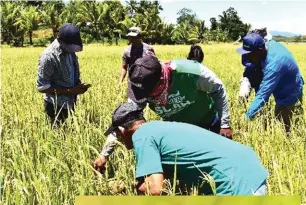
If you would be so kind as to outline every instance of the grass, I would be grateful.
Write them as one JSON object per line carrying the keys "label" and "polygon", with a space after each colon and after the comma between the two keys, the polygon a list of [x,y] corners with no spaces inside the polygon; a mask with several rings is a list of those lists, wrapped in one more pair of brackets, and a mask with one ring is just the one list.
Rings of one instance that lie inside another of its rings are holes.
{"label": "grass", "polygon": [[[45,118],[42,95],[35,89],[38,58],[45,48],[15,48],[3,47],[1,63],[2,73],[2,94],[1,115],[2,119],[1,166],[0,172],[1,182],[1,204],[73,204],[76,195],[135,195],[136,191],[132,188],[135,174],[135,161],[133,152],[128,152],[123,146],[119,146],[112,156],[105,175],[97,176],[93,171],[92,162],[101,150],[105,138],[103,134],[110,122],[113,109],[121,102],[126,100],[126,82],[122,87],[118,86],[121,62],[121,57],[124,47],[93,45],[86,45],[83,52],[78,53],[82,80],[93,85],[90,90],[79,98],[78,104],[75,115],[69,118],[65,129],[55,131],[50,129],[50,125]],[[239,104],[237,98],[239,86],[239,81],[243,71],[240,56],[234,52],[238,45],[226,44],[204,45],[205,56],[204,63],[221,78],[227,88],[230,105],[234,140],[250,146],[258,153],[262,162],[269,172],[268,189],[268,195],[301,195],[303,203],[306,203],[306,144],[305,113],[293,129],[291,140],[287,139],[280,123],[274,120],[273,114],[274,110],[273,101],[270,106],[266,106],[263,115],[250,122],[244,121],[245,108]],[[157,55],[162,61],[185,57],[189,51],[189,46],[154,46]],[[306,64],[306,44],[286,44],[297,60],[304,77]],[[147,110],[145,115],[149,120],[158,118],[152,112]],[[264,130],[264,124],[269,125]],[[298,121],[296,116],[293,121]]]}

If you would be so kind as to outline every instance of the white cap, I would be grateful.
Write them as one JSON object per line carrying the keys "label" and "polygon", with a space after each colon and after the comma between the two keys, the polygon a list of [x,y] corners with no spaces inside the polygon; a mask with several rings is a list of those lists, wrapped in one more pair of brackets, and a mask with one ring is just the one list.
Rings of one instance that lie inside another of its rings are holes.
{"label": "white cap", "polygon": [[128,32],[127,36],[136,36],[140,35],[141,32],[139,28],[137,27],[131,27],[129,30],[129,34]]}

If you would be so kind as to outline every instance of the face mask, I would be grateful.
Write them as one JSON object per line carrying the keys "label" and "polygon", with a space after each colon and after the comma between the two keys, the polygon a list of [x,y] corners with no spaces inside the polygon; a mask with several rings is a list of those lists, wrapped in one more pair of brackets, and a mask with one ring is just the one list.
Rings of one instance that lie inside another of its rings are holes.
{"label": "face mask", "polygon": [[70,53],[78,52],[83,50],[81,46],[73,44],[69,44],[61,43],[61,47],[65,52]]}

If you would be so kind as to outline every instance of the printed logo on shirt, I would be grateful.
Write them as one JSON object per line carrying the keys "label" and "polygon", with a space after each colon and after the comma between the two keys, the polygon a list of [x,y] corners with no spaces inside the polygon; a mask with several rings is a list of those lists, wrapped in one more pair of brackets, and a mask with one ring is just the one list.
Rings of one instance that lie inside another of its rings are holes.
{"label": "printed logo on shirt", "polygon": [[170,94],[168,97],[168,106],[166,107],[160,106],[156,106],[155,108],[155,112],[162,117],[165,118],[169,117],[183,110],[196,102],[192,101],[191,103],[189,100],[186,100],[186,96],[182,96],[178,90],[176,94]]}
{"label": "printed logo on shirt", "polygon": [[138,83],[133,83],[131,80],[130,83],[136,87],[141,88],[143,87],[142,84]]}

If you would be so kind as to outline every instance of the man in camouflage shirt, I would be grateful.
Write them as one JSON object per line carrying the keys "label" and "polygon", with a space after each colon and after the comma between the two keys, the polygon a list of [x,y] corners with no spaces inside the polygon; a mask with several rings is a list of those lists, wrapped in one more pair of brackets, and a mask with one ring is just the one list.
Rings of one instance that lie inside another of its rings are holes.
{"label": "man in camouflage shirt", "polygon": [[90,84],[81,83],[78,60],[78,59],[74,52],[82,51],[83,47],[79,28],[72,24],[66,23],[59,30],[58,36],[46,50],[42,54],[39,59],[37,81],[37,88],[39,92],[44,93],[44,102],[46,114],[50,117],[52,124],[58,124],[65,121],[68,116],[70,111],[74,110],[77,95],[85,93],[90,86]]}

